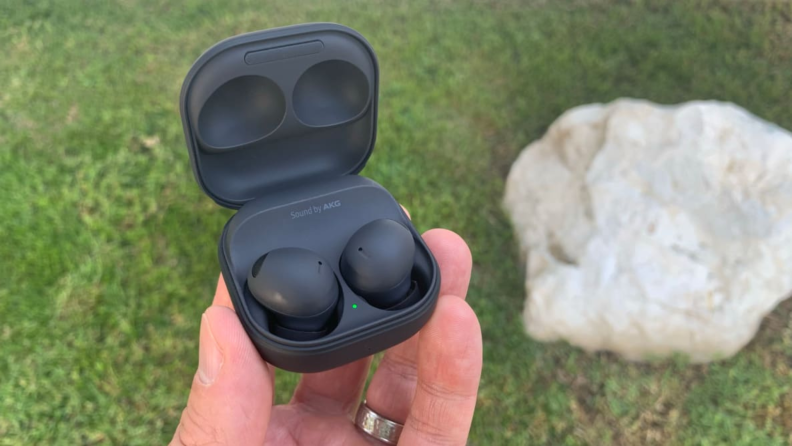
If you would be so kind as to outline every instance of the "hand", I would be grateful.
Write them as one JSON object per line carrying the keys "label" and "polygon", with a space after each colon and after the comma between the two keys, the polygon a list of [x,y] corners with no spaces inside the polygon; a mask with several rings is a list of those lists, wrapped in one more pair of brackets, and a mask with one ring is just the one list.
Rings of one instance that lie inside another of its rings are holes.
{"label": "hand", "polygon": [[[369,445],[378,443],[358,430],[352,422],[369,371],[371,356],[326,372],[303,375],[289,404],[273,407],[274,368],[262,359],[247,336],[234,311],[222,276],[219,281],[213,305],[203,314],[200,331],[199,364],[187,405],[170,445]],[[465,242],[453,232],[436,229],[423,234],[423,238],[432,251],[440,267],[442,280],[439,300],[430,321],[411,339],[386,351],[371,381],[366,396],[368,407],[385,417],[405,425],[399,444],[406,445],[436,444],[462,445],[466,443],[474,411],[482,364],[482,344],[480,326],[474,313],[465,301],[472,267],[471,254]]]}

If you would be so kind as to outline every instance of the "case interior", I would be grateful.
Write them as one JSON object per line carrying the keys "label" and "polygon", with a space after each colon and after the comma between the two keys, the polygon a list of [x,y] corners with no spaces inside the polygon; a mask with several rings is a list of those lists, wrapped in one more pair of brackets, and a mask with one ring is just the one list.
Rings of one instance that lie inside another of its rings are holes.
{"label": "case interior", "polygon": [[378,68],[375,56],[367,42],[357,33],[340,25],[326,24],[309,24],[242,35],[220,42],[201,56],[187,75],[182,91],[182,118],[195,176],[205,192],[222,206],[234,208],[274,190],[302,183],[357,173],[362,169],[374,145],[376,134]]}

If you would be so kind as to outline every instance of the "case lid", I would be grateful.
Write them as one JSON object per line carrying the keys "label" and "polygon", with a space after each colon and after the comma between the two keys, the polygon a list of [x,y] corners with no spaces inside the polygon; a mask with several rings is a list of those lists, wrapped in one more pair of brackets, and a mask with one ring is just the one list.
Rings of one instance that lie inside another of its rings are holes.
{"label": "case lid", "polygon": [[376,57],[369,43],[354,30],[337,24],[313,23],[244,34],[227,39],[215,45],[198,58],[186,76],[181,92],[180,105],[183,126],[194,174],[203,191],[223,207],[238,208],[248,201],[293,184],[358,173],[364,166],[375,144],[378,94],[378,67]]}

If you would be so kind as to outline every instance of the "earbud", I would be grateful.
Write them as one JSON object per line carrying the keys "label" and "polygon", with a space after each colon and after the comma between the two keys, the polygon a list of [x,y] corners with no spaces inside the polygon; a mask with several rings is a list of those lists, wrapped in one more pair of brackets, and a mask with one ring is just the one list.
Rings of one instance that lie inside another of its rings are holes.
{"label": "earbud", "polygon": [[405,227],[393,220],[379,219],[366,224],[353,234],[343,251],[340,262],[340,271],[349,286],[372,306],[385,309],[391,309],[403,303],[415,293],[416,284],[412,281],[411,272],[414,264],[415,244],[412,233]]}
{"label": "earbud", "polygon": [[306,340],[315,339],[326,334],[328,330],[328,325],[339,301],[339,285],[330,265],[314,252],[300,248],[280,248],[267,253],[254,264],[248,275],[248,287],[253,297],[272,314],[276,323],[269,330],[281,337],[294,340]]}

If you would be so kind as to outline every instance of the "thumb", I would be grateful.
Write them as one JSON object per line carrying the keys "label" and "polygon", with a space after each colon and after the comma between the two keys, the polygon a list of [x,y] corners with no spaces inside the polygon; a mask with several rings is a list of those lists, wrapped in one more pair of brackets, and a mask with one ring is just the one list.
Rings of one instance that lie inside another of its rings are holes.
{"label": "thumb", "polygon": [[194,378],[190,396],[170,446],[207,445],[263,445],[271,410],[273,389],[270,369],[260,356],[246,334],[233,309],[220,305],[213,305],[203,314],[200,331],[199,366]]}

